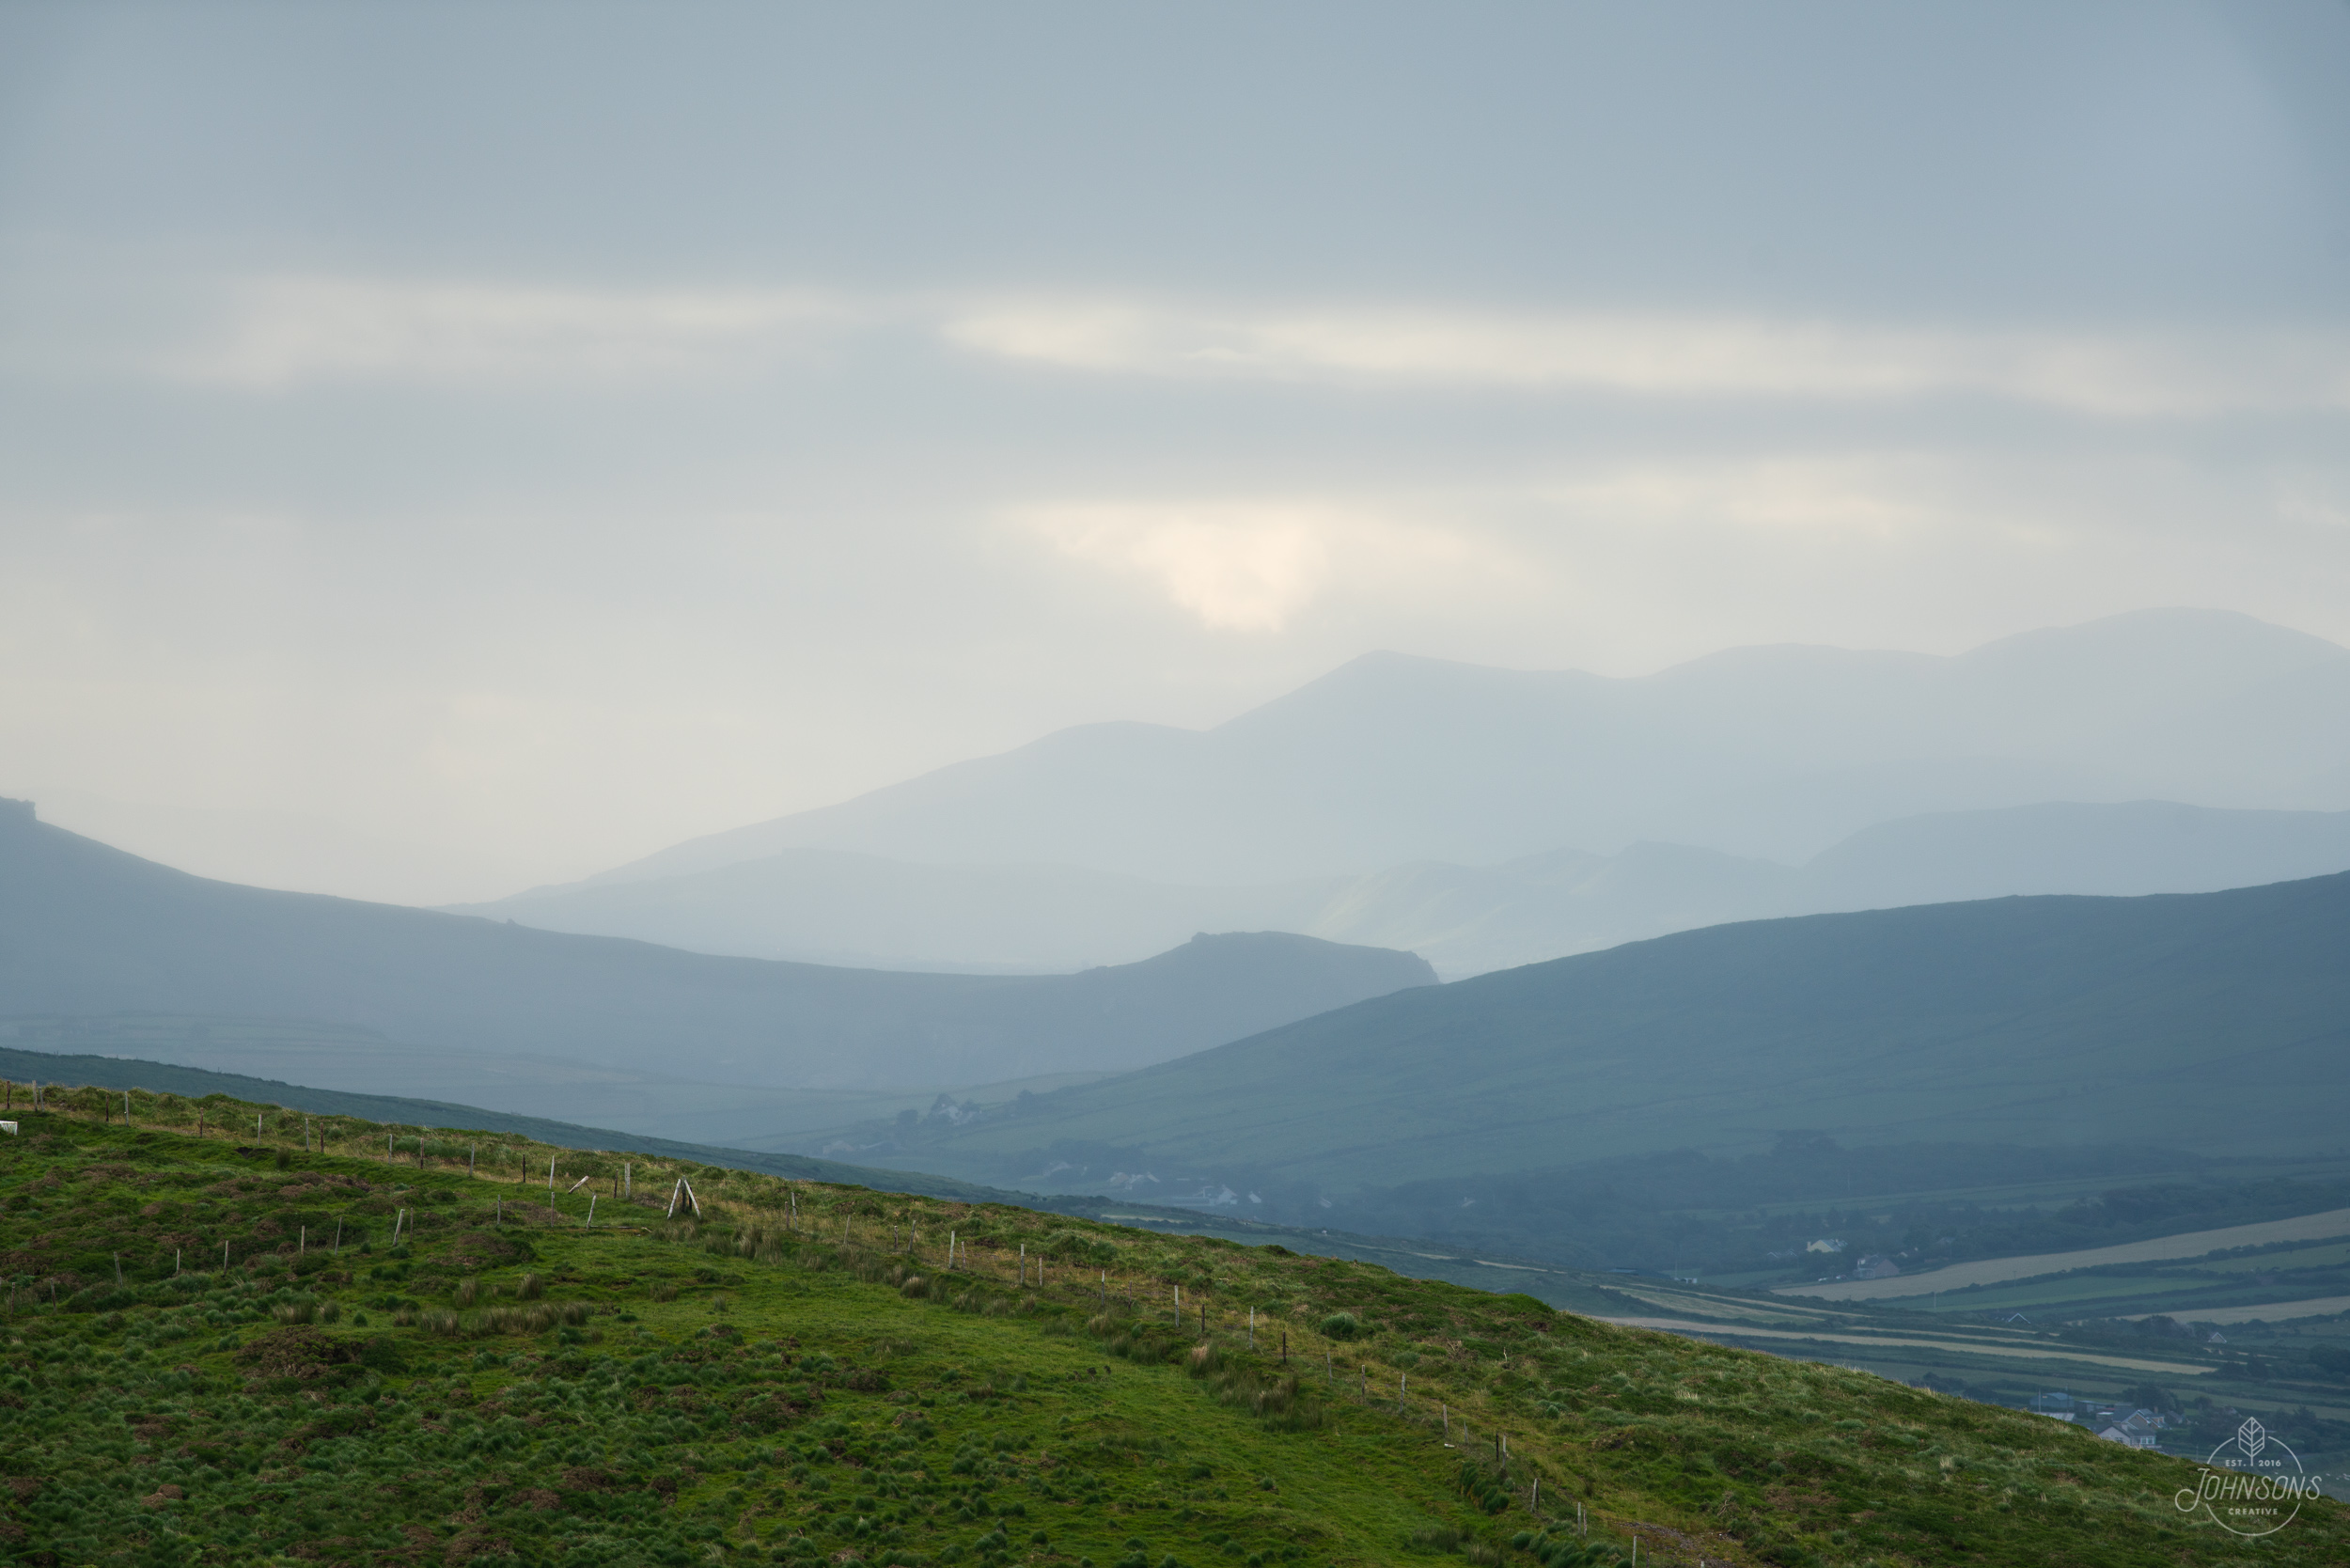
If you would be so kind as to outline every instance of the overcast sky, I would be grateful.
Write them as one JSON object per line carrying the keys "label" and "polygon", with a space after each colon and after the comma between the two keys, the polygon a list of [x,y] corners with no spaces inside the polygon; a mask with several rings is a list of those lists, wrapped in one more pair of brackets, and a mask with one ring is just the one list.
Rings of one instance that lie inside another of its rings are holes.
{"label": "overcast sky", "polygon": [[2350,642],[2350,5],[97,5],[0,8],[0,792],[38,794],[47,815],[215,874],[412,900],[488,896],[621,862],[683,837],[778,815],[1092,718],[1212,724],[1370,649],[1631,674],[1732,644],[1789,640],[1951,651],[2015,631],[2171,603],[2229,607]]}

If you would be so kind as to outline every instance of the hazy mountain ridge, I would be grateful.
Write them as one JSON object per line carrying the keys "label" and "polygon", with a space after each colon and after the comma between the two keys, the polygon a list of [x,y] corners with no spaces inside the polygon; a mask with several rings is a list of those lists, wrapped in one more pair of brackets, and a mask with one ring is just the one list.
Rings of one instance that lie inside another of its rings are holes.
{"label": "hazy mountain ridge", "polygon": [[1606,854],[1644,839],[1798,861],[1872,823],[1915,814],[2073,800],[2176,799],[2214,807],[2284,809],[2350,808],[2350,650],[2224,611],[2159,610],[2006,638],[1950,658],[1817,648],[1735,649],[1642,678],[1497,669],[1374,652],[1206,732],[1124,722],[1066,729],[1003,755],[964,761],[835,806],[697,839],[588,879],[601,885],[704,870],[795,848],[828,848],[926,864],[1066,864],[1183,883],[1250,884],[1353,874],[1425,859],[1486,865],[1572,845]]}
{"label": "hazy mountain ridge", "polygon": [[1307,931],[1314,916],[1345,884],[1337,878],[1245,887],[1177,886],[1129,874],[1062,866],[930,866],[837,850],[802,848],[743,862],[640,882],[593,883],[451,909],[547,929],[650,940],[693,950],[813,962],[946,970],[996,968],[1032,972],[1066,971],[1162,951],[1201,930]]}
{"label": "hazy mountain ridge", "polygon": [[1198,929],[1270,929],[1418,952],[1449,980],[1732,920],[2024,894],[2124,895],[2209,891],[2350,870],[2350,813],[2234,811],[2144,801],[2109,805],[2062,803],[1910,818],[1869,827],[1797,867],[1682,845],[1637,843],[1608,856],[1565,849],[1485,868],[1424,860],[1363,876],[1236,888],[1186,886],[1071,867],[923,867],[840,851],[800,849],[714,870],[639,882],[599,884],[469,908],[546,929],[633,937],[706,951],[928,968],[992,965],[1050,971],[1159,951]]}
{"label": "hazy mountain ridge", "polygon": [[1485,972],[1734,921],[2034,895],[2127,896],[2216,891],[2350,870],[2350,813],[2230,811],[2150,801],[2110,805],[2060,803],[1903,819],[1866,829],[1796,868],[1679,845],[1637,844],[1613,856],[1547,855],[1494,868],[1413,867],[1361,881],[1353,898],[1324,911],[1307,930],[1334,939],[1410,944],[1449,977]]}
{"label": "hazy mountain ridge", "polygon": [[961,1084],[1144,1064],[1435,977],[1413,955],[1345,947],[1286,933],[1204,935],[1147,962],[1067,976],[1027,977],[888,973],[693,954],[624,940],[548,933],[476,918],[211,882],[157,866],[38,822],[27,804],[0,806],[0,1015],[152,1012],[325,1019],[357,1026],[423,1046],[548,1057],[634,1073],[776,1087],[848,1089]]}

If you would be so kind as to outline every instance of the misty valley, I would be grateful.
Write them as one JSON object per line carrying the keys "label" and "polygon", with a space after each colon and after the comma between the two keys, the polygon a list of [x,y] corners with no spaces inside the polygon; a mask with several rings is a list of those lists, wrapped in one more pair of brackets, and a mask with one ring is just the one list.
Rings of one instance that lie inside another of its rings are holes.
{"label": "misty valley", "polygon": [[1387,1562],[1445,1556],[1539,1564],[2234,1561],[2240,1535],[2194,1513],[2211,1454],[2253,1430],[2295,1466],[2278,1561],[2350,1556],[2350,652],[2240,617],[2129,616],[1939,661],[1730,656],[1624,683],[1374,657],[1209,732],[1078,731],[557,886],[464,908],[404,907],[198,878],[0,804],[0,1240],[8,1294],[0,1546],[25,1562],[333,1561],[1064,1563],[1082,1568]]}

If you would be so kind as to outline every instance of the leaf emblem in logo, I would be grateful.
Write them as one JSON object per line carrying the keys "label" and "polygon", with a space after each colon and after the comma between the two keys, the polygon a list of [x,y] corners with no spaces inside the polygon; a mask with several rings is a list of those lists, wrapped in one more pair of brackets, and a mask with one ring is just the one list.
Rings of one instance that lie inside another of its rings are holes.
{"label": "leaf emblem in logo", "polygon": [[2239,1428],[2236,1435],[2237,1445],[2247,1459],[2257,1459],[2266,1446],[2267,1436],[2264,1430],[2256,1419],[2248,1418]]}

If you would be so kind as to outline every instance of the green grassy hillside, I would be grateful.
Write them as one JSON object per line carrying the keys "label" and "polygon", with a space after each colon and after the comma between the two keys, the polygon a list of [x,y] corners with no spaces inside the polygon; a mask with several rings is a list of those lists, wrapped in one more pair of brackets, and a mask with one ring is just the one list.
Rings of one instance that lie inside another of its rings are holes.
{"label": "green grassy hillside", "polygon": [[[387,1158],[374,1124],[165,1096],[85,1091],[0,1140],[0,1243],[8,1286],[0,1380],[0,1550],[39,1563],[331,1562],[611,1564],[755,1561],[1187,1568],[1440,1560],[1567,1567],[1632,1549],[1654,1562],[2185,1564],[2245,1560],[2243,1543],[2173,1507],[2195,1468],[2045,1421],[1849,1372],[1687,1341],[1347,1262],[1019,1210],[605,1157],[499,1137],[404,1144]],[[2320,1497],[2257,1554],[2283,1564],[2350,1557],[2350,1516]],[[666,1217],[680,1175],[699,1200]]]}
{"label": "green grassy hillside", "polygon": [[[39,823],[24,802],[0,803],[0,1016],[151,1012],[324,1019],[364,1026],[410,1043],[485,1053],[511,1052],[723,1084],[850,1088],[949,1087],[1145,1064],[1402,987],[1433,983],[1434,973],[1414,955],[1267,933],[1204,936],[1140,964],[1061,976],[983,976],[885,972],[718,957],[420,910],[246,887],[189,876]],[[303,1078],[330,1083],[331,1058]]]}
{"label": "green grassy hillside", "polygon": [[147,1089],[185,1101],[207,1099],[259,1105],[397,1128],[405,1135],[456,1128],[507,1135],[558,1149],[634,1152],[674,1161],[723,1165],[793,1179],[847,1183],[973,1201],[1053,1201],[928,1173],[888,1171],[807,1156],[699,1145],[437,1101],[326,1090],[137,1059],[28,1051],[0,1047],[0,1083],[7,1083],[11,1105],[32,1092],[32,1085],[64,1083],[82,1088]]}
{"label": "green grassy hillside", "polygon": [[[2106,1146],[2217,1155],[2337,1150],[2350,1065],[2350,874],[2237,891],[2131,899],[2013,899],[1723,926],[1366,1002],[1138,1073],[1061,1090],[961,1127],[927,1124],[886,1160],[1001,1182],[1058,1166],[1070,1185],[1151,1171],[1161,1201],[1183,1182],[1225,1186],[1302,1219],[1328,1200],[1430,1184],[1412,1205],[1436,1210],[1435,1188],[1617,1158],[1767,1150],[1793,1134],[1861,1144]],[[1461,1214],[1488,1194],[1466,1184],[1440,1196]]]}

